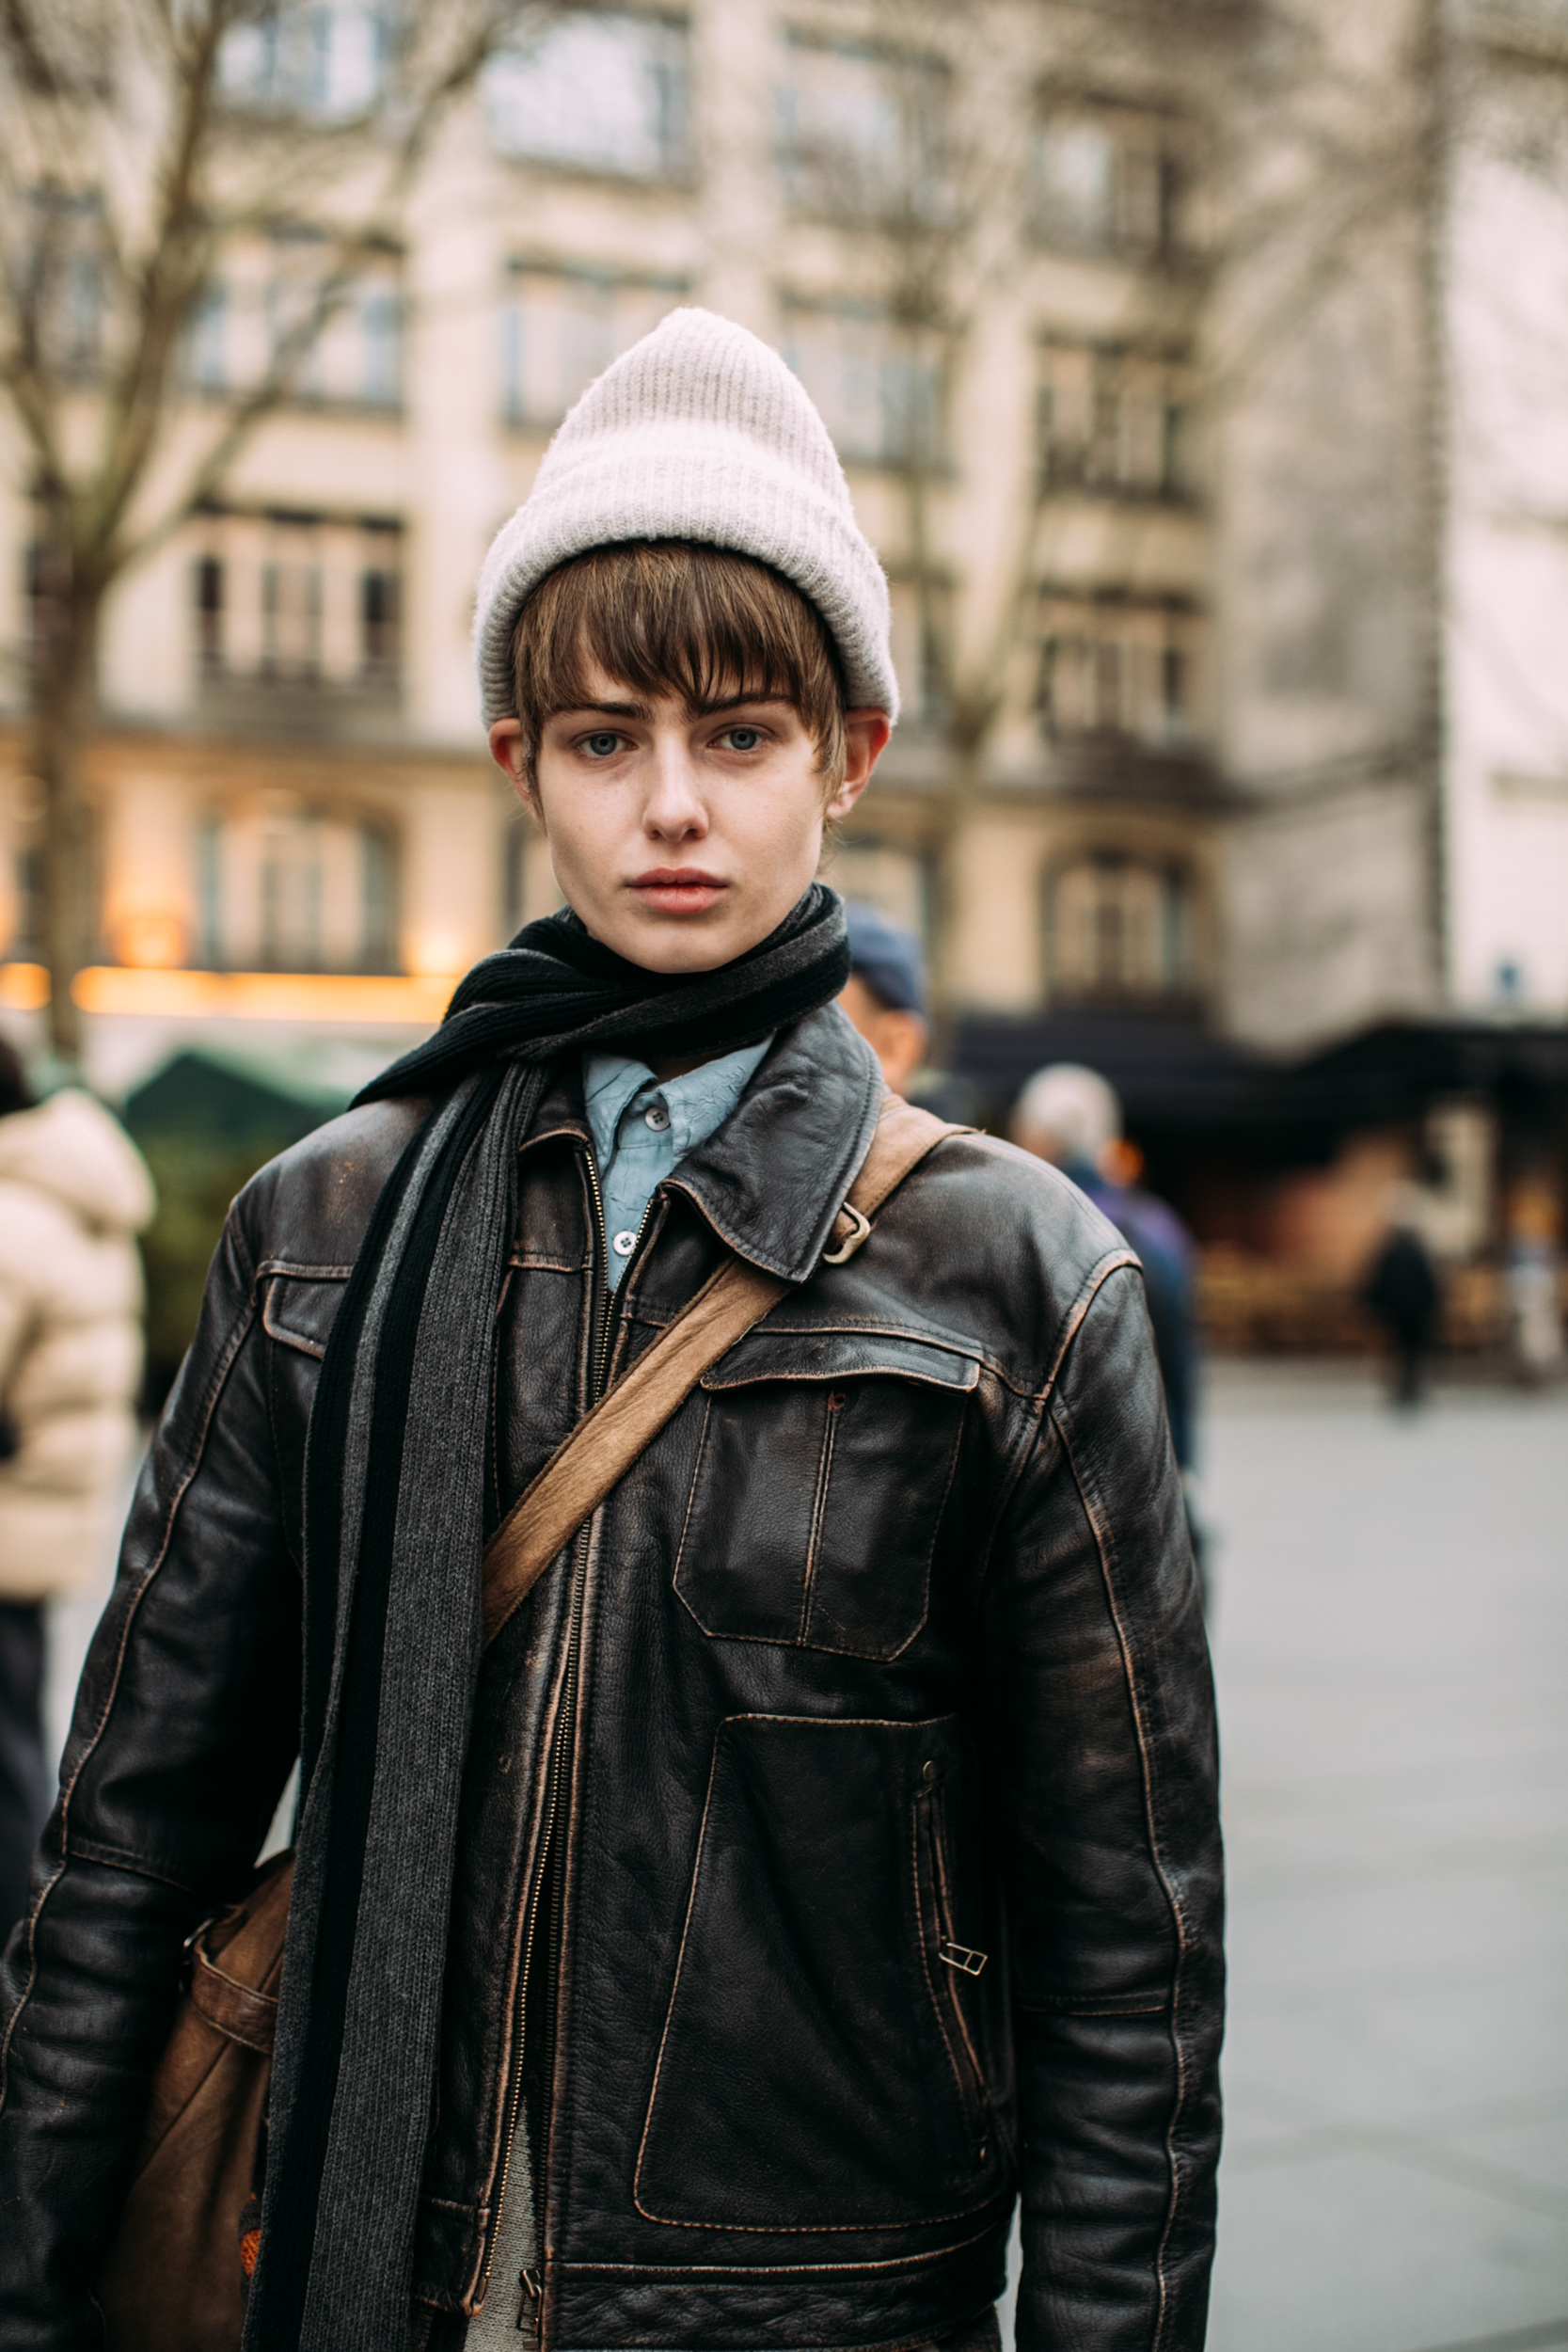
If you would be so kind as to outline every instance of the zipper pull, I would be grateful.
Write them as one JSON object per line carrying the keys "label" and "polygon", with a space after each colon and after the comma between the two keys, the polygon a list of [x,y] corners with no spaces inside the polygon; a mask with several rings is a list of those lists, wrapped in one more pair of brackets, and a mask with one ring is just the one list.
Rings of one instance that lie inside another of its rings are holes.
{"label": "zipper pull", "polygon": [[542,2312],[542,2278],[538,2269],[526,2267],[519,2272],[519,2282],[522,2290],[515,2329],[539,2336]]}
{"label": "zipper pull", "polygon": [[945,1939],[938,1946],[939,1957],[945,1964],[973,1977],[978,1977],[987,1963],[990,1955]]}

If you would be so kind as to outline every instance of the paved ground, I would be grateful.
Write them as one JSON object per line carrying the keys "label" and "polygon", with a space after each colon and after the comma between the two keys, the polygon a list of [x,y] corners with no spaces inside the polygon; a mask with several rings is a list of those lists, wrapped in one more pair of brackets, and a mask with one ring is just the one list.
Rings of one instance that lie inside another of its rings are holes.
{"label": "paved ground", "polygon": [[1210,1381],[1207,1507],[1217,1536],[1212,1628],[1221,1698],[1230,1884],[1231,2000],[1226,2080],[1228,2124],[1209,2352],[1524,2352],[1568,2344],[1568,1399],[1448,1391],[1415,1422],[1395,1422],[1370,1384],[1336,1370],[1221,1366]]}
{"label": "paved ground", "polygon": [[[1218,1537],[1212,1629],[1221,1692],[1230,1863],[1232,2003],[1227,2076],[1229,2124],[1210,2352],[1519,2352],[1568,2344],[1568,1399],[1449,1391],[1415,1422],[1394,1422],[1370,1386],[1338,1374],[1249,1366],[1221,1369],[1211,1383],[1207,1505]],[[91,1621],[84,1608],[61,1643],[61,1669]]]}
{"label": "paved ground", "polygon": [[1232,2002],[1226,2076],[1228,2125],[1210,2352],[1511,2352],[1568,2344],[1568,1402],[1494,1391],[1447,1392],[1416,1422],[1397,1422],[1368,1388],[1338,1377],[1252,1367],[1221,1371],[1213,1386],[1208,1449],[1210,1512],[1220,1536],[1212,1629],[1221,1699],[1231,1892]]}

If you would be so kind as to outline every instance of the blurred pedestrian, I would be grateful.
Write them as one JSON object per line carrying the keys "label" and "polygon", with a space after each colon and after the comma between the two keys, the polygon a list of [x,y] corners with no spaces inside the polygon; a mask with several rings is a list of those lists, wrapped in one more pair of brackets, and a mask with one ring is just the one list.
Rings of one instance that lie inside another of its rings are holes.
{"label": "blurred pedestrian", "polygon": [[891,1090],[905,1096],[923,1063],[928,1041],[924,962],[918,940],[865,902],[845,902],[852,971],[839,1000],[852,1023],[877,1055]]}
{"label": "blurred pedestrian", "polygon": [[1383,1327],[1392,1350],[1391,1399],[1400,1409],[1412,1409],[1418,1404],[1442,1296],[1429,1251],[1415,1221],[1402,1217],[1396,1222],[1374,1257],[1362,1291],[1363,1303]]}
{"label": "blurred pedestrian", "polygon": [[85,1091],[66,1090],[35,1106],[16,1053],[0,1040],[0,1941],[24,1911],[27,1865],[49,1807],[51,1777],[42,1726],[46,1602],[88,1582],[106,1565],[135,1433],[134,1403],[140,1376],[142,1278],[135,1238],[155,1206],[151,1182],[141,1156],[110,1114]]}
{"label": "blurred pedestrian", "polygon": [[1504,1276],[1510,1347],[1514,1375],[1522,1386],[1537,1386],[1560,1373],[1564,1352],[1563,1320],[1560,1296],[1561,1254],[1559,1239],[1559,1210],[1554,1187],[1537,1178],[1516,1186],[1508,1203]]}
{"label": "blurred pedestrian", "polygon": [[1025,1150],[1058,1166],[1082,1189],[1135,1250],[1143,1266],[1146,1297],[1164,1389],[1173,1446],[1184,1478],[1194,1470],[1197,1349],[1193,1292],[1193,1242],[1181,1221],[1167,1204],[1132,1181],[1132,1150],[1123,1142],[1121,1106],[1115,1091],[1101,1074],[1085,1066],[1063,1062],[1044,1067],[1028,1081],[1014,1110],[1012,1137]]}
{"label": "blurred pedestrian", "polygon": [[961,1124],[976,1124],[974,1091],[956,1074],[925,1067],[929,1036],[925,962],[918,939],[865,902],[847,901],[845,910],[851,959],[851,976],[838,1002],[877,1055],[889,1088],[943,1119]]}

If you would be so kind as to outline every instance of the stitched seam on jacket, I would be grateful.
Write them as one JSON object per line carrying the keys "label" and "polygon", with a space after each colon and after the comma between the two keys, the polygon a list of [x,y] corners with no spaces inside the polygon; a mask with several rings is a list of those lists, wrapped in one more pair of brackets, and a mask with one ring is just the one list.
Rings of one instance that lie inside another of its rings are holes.
{"label": "stitched seam on jacket", "polygon": [[1010,1501],[1038,1443],[1056,1378],[1067,1348],[1105,1279],[1121,1266],[1137,1263],[1132,1251],[1109,1252],[1091,1268],[1064,1323],[1064,1331],[1041,1387],[1030,1392],[1018,1390],[999,1375],[1009,1394],[1029,1406],[1011,1465],[1003,1477],[974,1577],[975,1595],[983,1594]]}
{"label": "stitched seam on jacket", "polygon": [[66,1848],[68,1858],[87,1861],[139,1876],[170,1887],[182,1894],[200,1896],[201,1890],[188,1881],[174,1877],[151,1858],[108,1843],[72,1837]]}
{"label": "stitched seam on jacket", "polygon": [[1164,2141],[1170,2185],[1166,2215],[1155,2258],[1159,2312],[1151,2352],[1158,2352],[1165,2338],[1170,2298],[1166,2256],[1180,2200],[1181,2169],[1176,2148],[1176,2132],[1186,2104],[1188,2085],[1187,2058],[1178,2025],[1182,1979],[1189,1940],[1181,1905],[1164,1857],[1156,1825],[1152,1763],[1148,1727],[1111,1564],[1115,1547],[1108,1517],[1102,1510],[1091,1478],[1073,1449],[1069,1413],[1059,1398],[1053,1415],[1097,1548],[1107,1601],[1122,1659],[1129,1706],[1137,1736],[1150,1859],[1170,1912],[1177,1946],[1170,1994],[1171,2045],[1178,2081]]}
{"label": "stitched seam on jacket", "polygon": [[[27,1975],[0,2041],[0,2115],[4,2110],[8,2086],[8,2060],[15,2031],[33,1991],[37,1974],[36,1930],[45,1906],[71,1860],[70,1808],[75,1788],[107,1725],[118,1692],[131,1634],[143,1599],[166,1559],[181,1505],[198,1471],[216,1408],[232,1365],[256,1315],[257,1291],[253,1278],[216,1364],[187,1465],[171,1494],[158,1549],[127,1612],[103,1712],[68,1787],[59,1790],[61,1859],[33,1905],[26,1923]],[[230,1232],[242,1263],[248,1262],[239,1232],[230,1219]]]}
{"label": "stitched seam on jacket", "polygon": [[836,1438],[838,1418],[830,1391],[826,1403],[824,1431],[814,1496],[795,1646],[805,1646],[810,1619],[823,1532],[823,1522]]}
{"label": "stitched seam on jacket", "polygon": [[[922,2268],[945,2260],[993,2234],[995,2223],[964,2237],[917,2254],[904,2253],[885,2258],[836,2263],[763,2264],[664,2264],[562,2263],[558,2267],[562,2278],[601,2275],[641,2278],[656,2283],[670,2278],[711,2277],[743,2281],[757,2277],[888,2271]],[[1000,2191],[989,2202],[1000,2205],[1004,2200]],[[869,2228],[864,2234],[879,2235],[878,2228]]]}

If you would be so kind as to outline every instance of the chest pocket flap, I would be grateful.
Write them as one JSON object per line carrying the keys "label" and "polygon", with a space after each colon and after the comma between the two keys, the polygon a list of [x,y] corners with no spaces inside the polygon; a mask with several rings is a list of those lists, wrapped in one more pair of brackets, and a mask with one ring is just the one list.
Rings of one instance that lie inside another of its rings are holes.
{"label": "chest pocket flap", "polygon": [[317,1359],[323,1359],[345,1291],[346,1274],[318,1276],[274,1275],[267,1282],[262,1311],[262,1327],[271,1338]]}
{"label": "chest pocket flap", "polygon": [[885,1661],[906,1648],[925,1624],[938,1526],[953,1482],[966,1405],[978,1378],[978,1363],[958,1352],[897,1333],[821,1330],[783,1332],[763,1327],[752,1333],[704,1377],[705,1419],[675,1571],[675,1590],[703,1630],[713,1637],[781,1644]]}

